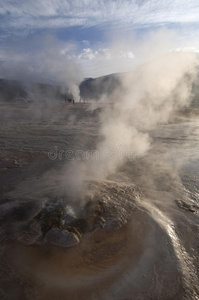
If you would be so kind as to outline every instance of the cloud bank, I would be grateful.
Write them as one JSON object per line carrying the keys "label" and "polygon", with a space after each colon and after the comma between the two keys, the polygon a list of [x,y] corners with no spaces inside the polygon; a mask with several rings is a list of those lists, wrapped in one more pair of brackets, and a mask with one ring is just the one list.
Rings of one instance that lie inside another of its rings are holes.
{"label": "cloud bank", "polygon": [[26,1],[20,0],[12,1],[2,0],[0,6],[1,25],[3,29],[10,28],[29,30],[33,29],[62,28],[77,26],[84,26],[88,27],[110,23],[121,26],[137,27],[149,24],[159,24],[184,22],[191,23],[195,22],[198,23],[199,17],[199,8],[197,0],[192,0],[188,1],[182,0],[167,1],[163,0],[147,0],[139,1],[135,0],[131,1],[113,0],[106,1],[92,0],[81,1],[73,0],[64,1],[58,0],[34,0]]}
{"label": "cloud bank", "polygon": [[[198,37],[199,23],[199,9],[198,0],[192,0],[188,1],[182,0],[139,0],[134,0],[130,1],[126,0],[87,0],[83,1],[71,0],[64,1],[58,0],[31,0],[27,1],[21,0],[12,1],[2,0],[0,4],[0,63],[3,59],[4,53],[6,53],[7,57],[12,59],[12,54],[9,54],[10,47],[18,43],[24,44],[26,48],[24,52],[27,53],[32,51],[26,44],[34,37],[49,33],[59,39],[67,41],[72,40],[77,44],[77,49],[71,53],[68,49],[65,52],[64,44],[61,48],[62,54],[71,59],[77,60],[84,70],[84,77],[96,77],[111,73],[130,71],[139,57],[135,51],[135,47],[131,44],[127,47],[117,44],[117,49],[112,47],[113,43],[111,39],[116,34],[120,37],[124,37],[123,42],[136,32],[140,37],[146,33],[158,28],[177,28],[178,33],[175,48],[194,48],[199,49]],[[38,47],[39,43],[36,44],[32,47]]]}

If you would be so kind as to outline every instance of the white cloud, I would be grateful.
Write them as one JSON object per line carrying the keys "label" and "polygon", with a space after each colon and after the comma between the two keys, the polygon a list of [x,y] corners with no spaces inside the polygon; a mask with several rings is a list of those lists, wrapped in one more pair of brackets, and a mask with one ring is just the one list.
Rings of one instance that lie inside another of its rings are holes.
{"label": "white cloud", "polygon": [[172,22],[177,23],[181,22],[190,23],[199,22],[199,9],[198,0],[146,0],[142,1],[134,0],[130,1],[124,0],[86,0],[82,1],[76,0],[69,0],[65,1],[59,0],[31,0],[27,1],[21,0],[17,0],[13,1],[9,0],[1,0],[0,7],[0,15],[4,17],[1,27],[6,28],[24,29],[58,28],[62,28],[74,26],[90,26],[111,23],[120,26],[127,26],[132,27],[147,26],[147,24],[163,24]]}
{"label": "white cloud", "polygon": [[135,56],[132,51],[129,51],[125,52],[121,52],[121,56],[125,58],[132,59],[135,57]]}
{"label": "white cloud", "polygon": [[[95,25],[102,29],[97,42],[95,36],[95,28],[93,28],[81,37],[81,30],[76,37],[74,31],[74,40],[80,39],[76,45],[68,48],[61,44],[58,49],[61,56],[70,60],[76,60],[82,65],[85,72],[85,76],[97,76],[114,72],[128,71],[135,63],[135,61],[146,56],[146,49],[140,46],[145,33],[139,35],[136,48],[130,38],[134,37],[133,30],[127,29],[142,28],[157,29],[159,25],[174,23],[178,23],[178,36],[174,37],[176,43],[172,49],[179,48],[181,52],[187,47],[192,47],[199,48],[198,36],[199,24],[199,9],[198,0],[100,0],[26,0],[0,0],[0,22],[1,32],[0,41],[1,43],[0,50],[5,46],[9,45],[19,47],[19,44],[25,43],[25,53],[31,51],[31,45],[26,45],[30,39],[21,39],[20,42],[12,36],[15,35],[27,36],[29,32],[37,33],[37,29],[43,30],[33,36],[46,35],[42,32],[52,32],[56,37],[56,29],[65,28],[71,28],[70,37],[73,33],[71,26],[80,26],[84,29]],[[167,45],[167,40],[170,34],[165,34],[159,45],[156,38],[150,37],[149,42],[154,56],[156,50]],[[32,44],[37,49],[42,42],[42,39]],[[10,59],[9,53],[5,50],[5,56]],[[149,36],[153,30],[146,30]],[[62,37],[66,40],[67,36]]]}
{"label": "white cloud", "polygon": [[174,30],[173,31],[165,28],[149,32],[140,38],[140,36],[130,34],[128,35],[119,35],[112,38],[106,48],[94,48],[96,49],[88,48],[84,49],[78,56],[79,62],[82,66],[86,77],[97,77],[103,75],[112,73],[127,72],[132,70],[140,64],[144,64],[148,61],[152,61],[158,57],[163,55],[168,52],[174,51],[187,52],[198,52],[199,46],[198,39],[193,38],[189,39],[181,39],[181,34]]}
{"label": "white cloud", "polygon": [[115,47],[109,48],[101,48],[93,50],[92,48],[84,48],[80,54],[76,56],[78,60],[85,72],[85,77],[91,76],[96,77],[106,74],[121,72],[127,71],[131,70],[134,64],[135,64],[134,60],[135,56],[132,50],[126,49],[122,49]]}
{"label": "white cloud", "polygon": [[82,51],[78,56],[78,59],[86,59],[91,60],[97,57],[98,55],[99,57],[99,52],[97,51],[93,51],[93,50],[89,48],[87,48],[83,49],[83,53]]}
{"label": "white cloud", "polygon": [[93,50],[90,48],[84,48],[83,51],[76,57],[80,60],[92,60],[102,58],[108,60],[115,58],[116,59],[134,59],[135,56],[132,51],[116,51],[108,49],[109,48],[103,49]]}
{"label": "white cloud", "polygon": [[181,47],[174,49],[178,52],[190,52],[199,53],[199,49],[195,47]]}

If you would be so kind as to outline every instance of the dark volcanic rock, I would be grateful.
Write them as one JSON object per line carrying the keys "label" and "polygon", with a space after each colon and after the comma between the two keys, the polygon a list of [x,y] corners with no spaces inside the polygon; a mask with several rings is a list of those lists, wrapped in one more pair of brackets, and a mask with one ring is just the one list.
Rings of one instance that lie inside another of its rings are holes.
{"label": "dark volcanic rock", "polygon": [[130,218],[132,213],[135,209],[135,205],[131,198],[125,197],[126,194],[134,195],[135,199],[138,196],[134,186],[128,186],[111,181],[91,181],[87,183],[89,192],[85,199],[86,204],[81,208],[74,205],[74,207],[67,204],[67,200],[63,197],[42,200],[26,199],[11,201],[0,205],[0,220],[1,228],[0,232],[1,252],[3,253],[8,240],[19,242],[24,245],[41,245],[47,243],[62,247],[69,247],[77,245],[82,237],[87,233],[91,234],[97,230],[114,231],[118,231],[127,223]]}
{"label": "dark volcanic rock", "polygon": [[46,241],[54,245],[65,247],[69,247],[77,245],[79,243],[79,239],[76,234],[72,233],[69,232],[65,230],[66,231],[60,231],[54,228],[53,228],[47,233],[46,237]]}
{"label": "dark volcanic rock", "polygon": [[23,225],[18,228],[17,237],[17,241],[23,244],[24,245],[31,245],[37,242],[38,240],[42,235],[41,227],[39,223],[34,220],[32,221],[31,221],[27,224]]}
{"label": "dark volcanic rock", "polygon": [[9,202],[5,203],[0,206],[0,223],[2,222],[3,224],[13,222],[11,223],[20,222],[26,222],[30,220],[38,214],[41,210],[43,205],[41,201],[28,200],[25,200],[21,201],[17,201]]}

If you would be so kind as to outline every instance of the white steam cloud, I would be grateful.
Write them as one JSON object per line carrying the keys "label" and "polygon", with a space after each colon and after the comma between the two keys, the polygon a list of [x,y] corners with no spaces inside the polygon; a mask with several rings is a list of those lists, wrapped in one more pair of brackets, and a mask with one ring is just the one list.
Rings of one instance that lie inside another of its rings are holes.
{"label": "white steam cloud", "polygon": [[[97,146],[98,159],[79,163],[74,167],[74,171],[78,176],[78,186],[86,179],[105,179],[109,175],[115,173],[120,166],[128,159],[134,159],[145,154],[150,148],[151,142],[150,131],[155,128],[160,124],[167,122],[172,114],[172,113],[189,105],[192,99],[192,85],[196,78],[197,74],[198,58],[196,53],[168,51],[163,54],[162,47],[159,54],[156,48],[156,56],[150,55],[150,60],[132,72],[121,75],[121,84],[113,92],[108,100],[105,95],[102,97],[103,107],[101,115],[101,127],[100,132],[102,139]],[[147,37],[146,44],[143,40],[138,46],[145,49],[146,53],[150,53],[150,44],[154,49],[153,41],[158,39],[163,40],[165,32],[163,32],[163,37],[158,31],[158,35],[154,40],[154,34],[152,37],[152,43]],[[168,40],[166,35],[166,44],[169,45]],[[70,182],[70,190],[72,186]]]}
{"label": "white steam cloud", "polygon": [[189,105],[192,99],[192,84],[197,74],[197,64],[198,62],[197,55],[193,53],[181,53],[171,52],[158,57],[138,68],[134,72],[125,74],[121,78],[121,87],[115,91],[112,97],[113,103],[111,107],[108,107],[102,115],[102,124],[101,133],[103,137],[103,141],[98,146],[98,152],[104,152],[108,150],[114,154],[108,159],[105,158],[96,169],[99,173],[107,175],[115,171],[125,158],[141,156],[146,153],[150,146],[150,136],[149,132],[161,123],[166,123],[173,112]]}
{"label": "white steam cloud", "polygon": [[[110,175],[115,173],[120,166],[128,159],[134,159],[145,154],[150,148],[151,144],[150,131],[158,126],[158,124],[168,122],[169,119],[173,112],[189,105],[192,99],[192,84],[196,80],[198,64],[198,57],[196,53],[188,52],[171,51],[173,44],[168,42],[176,35],[164,30],[156,34],[152,34],[144,40],[140,41],[134,48],[137,57],[138,50],[142,51],[140,58],[145,51],[146,55],[144,59],[145,63],[133,70],[135,71],[120,75],[120,82],[108,99],[106,95],[102,96],[103,107],[100,114],[100,141],[96,147],[96,155],[93,159],[78,160],[66,165],[64,170],[64,174],[59,180],[61,189],[74,199],[83,192],[85,181],[92,179],[105,179]],[[54,46],[55,40],[42,41],[46,51],[39,53],[37,58],[36,56],[32,67],[21,69],[21,75],[27,74],[39,78],[56,78],[56,81],[67,87],[78,100],[79,96],[79,90],[78,86],[81,79],[81,74],[75,62],[72,58],[63,56],[63,46]],[[154,51],[154,42],[156,46],[156,51]],[[20,69],[17,64],[17,73]],[[148,56],[148,62],[146,62]]]}
{"label": "white steam cloud", "polygon": [[[76,63],[74,59],[70,54],[71,52],[75,52],[75,45],[71,43],[67,43],[61,42],[51,35],[34,38],[31,42],[27,43],[26,48],[19,46],[14,47],[5,50],[5,53],[1,54],[1,61],[0,78],[17,80],[23,82],[28,93],[34,93],[37,91],[32,91],[30,83],[45,83],[55,85],[61,85],[63,94],[65,92],[72,93],[74,98],[78,100],[79,98],[79,85],[83,77],[80,66]],[[67,49],[64,52],[63,49]]]}

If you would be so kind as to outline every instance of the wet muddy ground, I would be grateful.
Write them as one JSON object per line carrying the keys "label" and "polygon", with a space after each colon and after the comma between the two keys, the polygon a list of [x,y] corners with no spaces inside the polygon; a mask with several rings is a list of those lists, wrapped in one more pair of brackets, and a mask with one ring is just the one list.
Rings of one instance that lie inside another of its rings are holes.
{"label": "wet muddy ground", "polygon": [[[151,133],[152,146],[149,152],[143,157],[125,162],[116,174],[112,174],[104,180],[89,178],[86,182],[87,192],[83,202],[69,198],[64,189],[63,175],[76,151],[93,151],[99,139],[99,110],[90,110],[87,104],[72,105],[66,104],[52,104],[38,105],[32,103],[10,104],[0,103],[0,196],[1,202],[0,223],[1,251],[0,274],[0,299],[7,299],[104,299],[134,300],[145,299],[173,299],[198,299],[198,275],[199,269],[198,258],[199,244],[198,195],[199,179],[198,168],[199,124],[197,116],[177,116],[167,125],[162,125]],[[70,156],[64,155],[69,150]]]}

